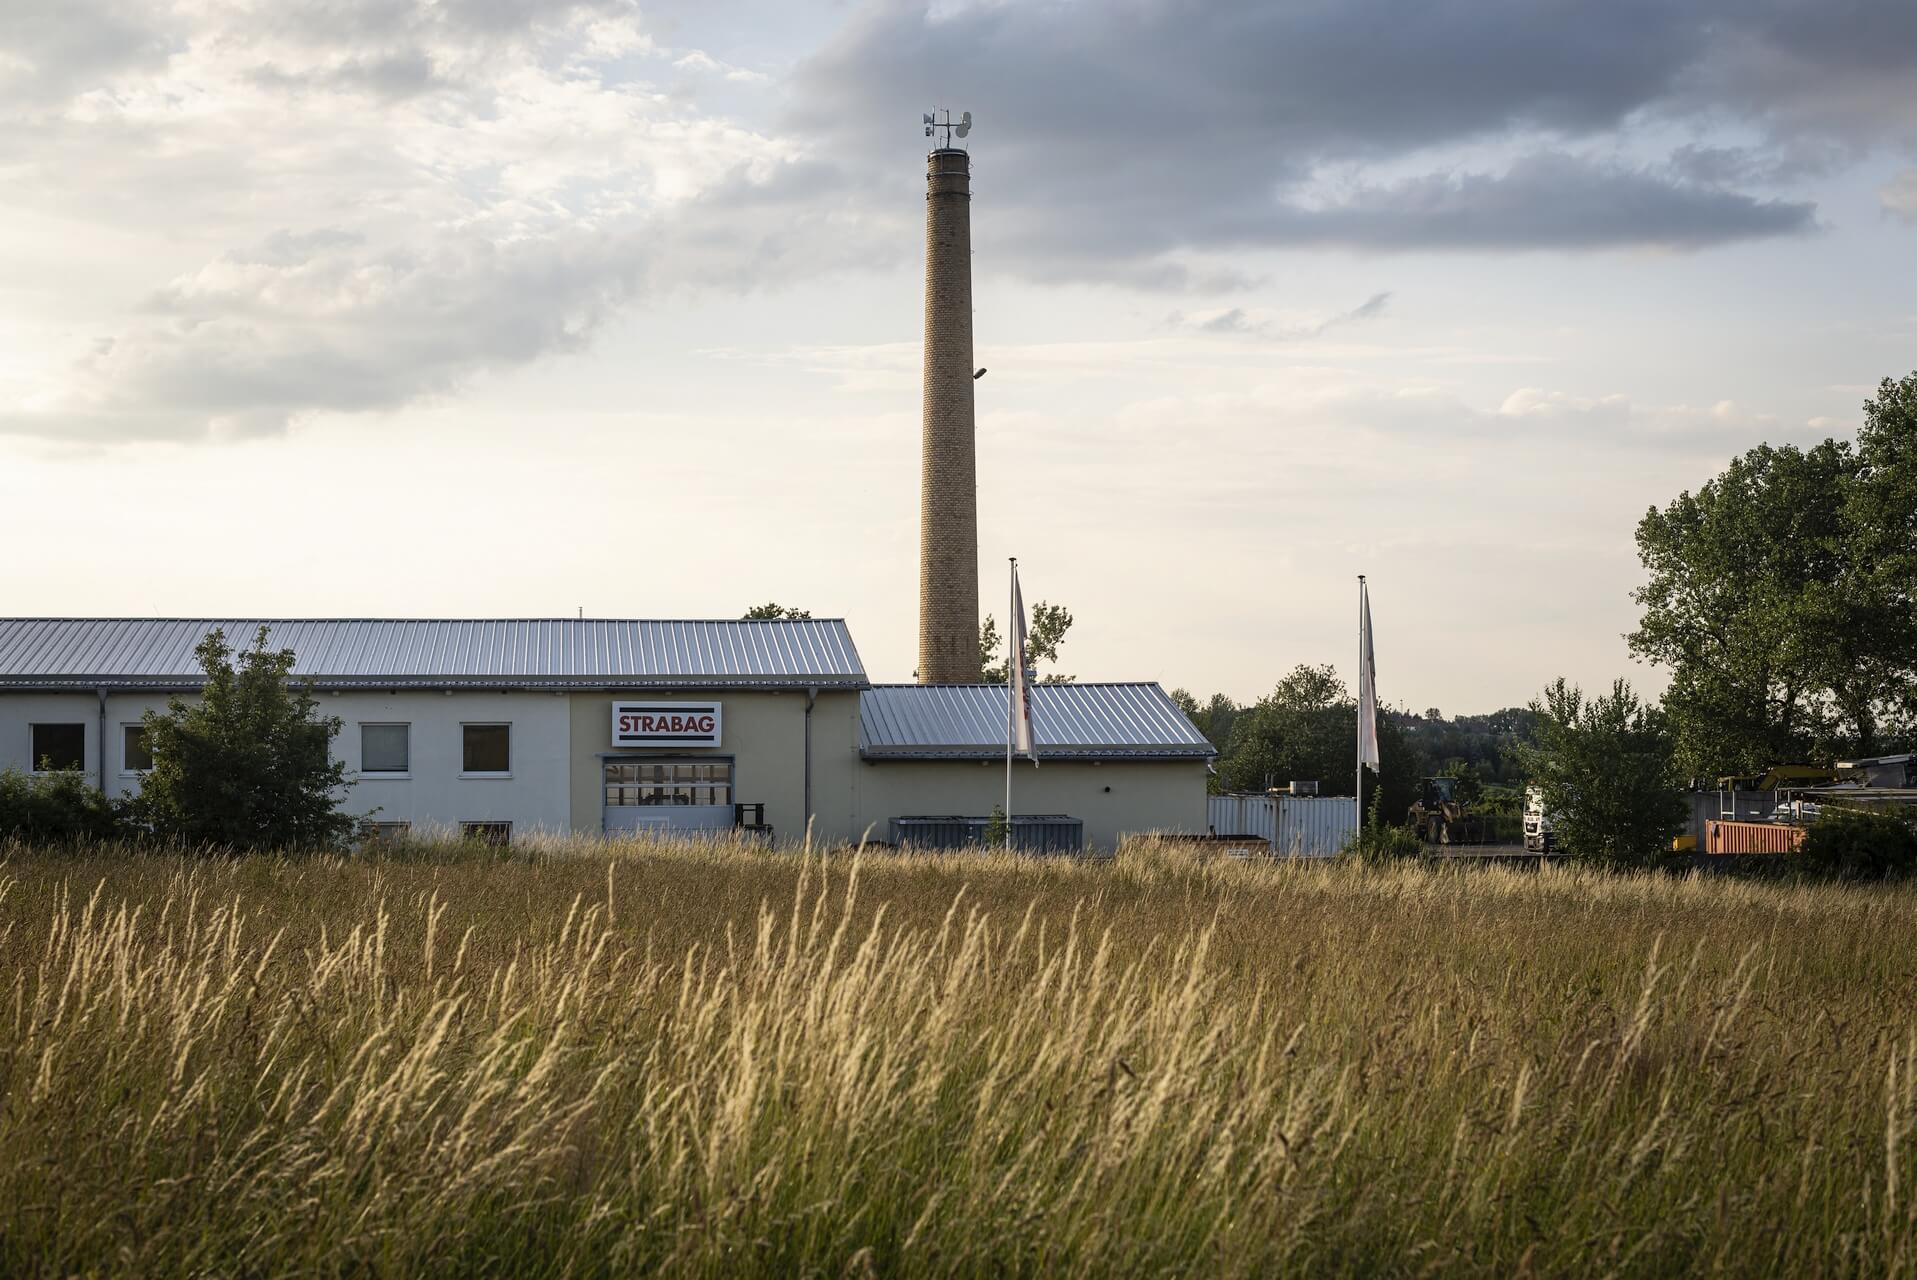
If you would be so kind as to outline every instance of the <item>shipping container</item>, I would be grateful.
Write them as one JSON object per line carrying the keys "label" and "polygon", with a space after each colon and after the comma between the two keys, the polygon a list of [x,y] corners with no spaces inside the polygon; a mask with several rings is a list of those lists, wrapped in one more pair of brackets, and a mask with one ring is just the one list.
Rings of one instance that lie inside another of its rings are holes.
{"label": "shipping container", "polygon": [[1254,837],[1264,841],[1274,855],[1292,857],[1329,857],[1341,853],[1355,834],[1357,823],[1356,800],[1351,797],[1298,796],[1269,793],[1215,795],[1208,798],[1208,822],[1212,833],[1221,837]]}
{"label": "shipping container", "polygon": [[[891,820],[892,844],[930,850],[949,850],[986,847],[991,817],[954,816],[902,816]],[[1019,815],[1010,819],[1009,844],[1015,852],[1041,854],[1077,853],[1084,848],[1083,820],[1063,815]]]}
{"label": "shipping container", "polygon": [[1705,851],[1707,855],[1756,854],[1781,854],[1795,851],[1803,844],[1806,828],[1771,823],[1711,820],[1706,823],[1706,840]]}

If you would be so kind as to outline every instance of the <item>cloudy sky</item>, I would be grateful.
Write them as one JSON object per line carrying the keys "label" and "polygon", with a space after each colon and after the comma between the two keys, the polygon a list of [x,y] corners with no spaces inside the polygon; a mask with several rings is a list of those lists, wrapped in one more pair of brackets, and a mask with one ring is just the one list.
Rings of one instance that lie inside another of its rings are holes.
{"label": "cloudy sky", "polygon": [[769,598],[848,618],[875,678],[907,679],[914,659],[923,110],[972,109],[983,584],[995,604],[1006,554],[1026,564],[1027,596],[1071,605],[1070,671],[1255,696],[1298,661],[1351,663],[1355,574],[1372,577],[1383,695],[1418,709],[1485,710],[1530,698],[1548,678],[1659,680],[1628,661],[1635,519],[1751,445],[1850,433],[1876,380],[1917,368],[1917,7],[1906,0],[945,0],[672,0],[7,0],[0,13],[0,613],[729,616]]}

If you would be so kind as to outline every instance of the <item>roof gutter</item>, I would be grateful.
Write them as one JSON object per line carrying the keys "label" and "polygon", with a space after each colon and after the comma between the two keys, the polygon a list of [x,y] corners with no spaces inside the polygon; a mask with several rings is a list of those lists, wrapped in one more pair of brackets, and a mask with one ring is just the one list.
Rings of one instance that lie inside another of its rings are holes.
{"label": "roof gutter", "polygon": [[[603,677],[457,677],[433,676],[375,677],[309,677],[296,674],[291,681],[296,684],[309,683],[319,691],[440,691],[444,690],[574,692],[623,695],[679,691],[719,692],[822,691],[826,689],[866,690],[871,686],[864,676],[768,678],[731,678],[721,677],[610,679]],[[0,692],[93,692],[196,693],[204,687],[204,678],[180,676],[102,678],[83,676],[0,677]]]}
{"label": "roof gutter", "polygon": [[98,688],[96,692],[98,699],[98,733],[97,754],[99,781],[99,789],[104,797],[108,786],[107,778],[108,704],[108,691],[104,688]]}
{"label": "roof gutter", "polygon": [[809,846],[814,813],[813,804],[812,775],[812,717],[819,691],[819,687],[807,687],[803,723],[803,770],[802,791],[806,841]]}

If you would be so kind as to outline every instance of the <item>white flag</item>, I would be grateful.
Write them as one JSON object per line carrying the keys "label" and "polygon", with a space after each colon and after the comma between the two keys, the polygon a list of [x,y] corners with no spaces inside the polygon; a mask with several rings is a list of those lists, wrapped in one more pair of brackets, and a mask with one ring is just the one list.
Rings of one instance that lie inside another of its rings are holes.
{"label": "white flag", "polygon": [[1360,578],[1360,664],[1358,702],[1358,754],[1360,764],[1377,770],[1380,765],[1377,730],[1378,711],[1371,621],[1366,583]]}
{"label": "white flag", "polygon": [[1027,629],[1015,560],[1011,569],[1011,590],[1008,647],[1008,753],[1026,755],[1037,765],[1030,701],[1030,693],[1025,666]]}

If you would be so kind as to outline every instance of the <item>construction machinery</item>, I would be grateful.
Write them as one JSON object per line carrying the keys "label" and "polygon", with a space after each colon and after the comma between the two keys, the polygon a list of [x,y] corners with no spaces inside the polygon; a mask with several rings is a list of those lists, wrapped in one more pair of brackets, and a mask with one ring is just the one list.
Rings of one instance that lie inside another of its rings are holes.
{"label": "construction machinery", "polygon": [[1555,830],[1555,815],[1546,807],[1542,788],[1534,786],[1525,789],[1522,816],[1522,828],[1524,847],[1527,852],[1547,855],[1557,852],[1557,842]]}
{"label": "construction machinery", "polygon": [[1422,842],[1429,844],[1452,845],[1484,844],[1488,841],[1491,825],[1486,814],[1475,812],[1459,793],[1460,779],[1453,777],[1432,777],[1421,780],[1419,797],[1408,811],[1408,821]]}

